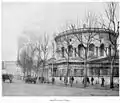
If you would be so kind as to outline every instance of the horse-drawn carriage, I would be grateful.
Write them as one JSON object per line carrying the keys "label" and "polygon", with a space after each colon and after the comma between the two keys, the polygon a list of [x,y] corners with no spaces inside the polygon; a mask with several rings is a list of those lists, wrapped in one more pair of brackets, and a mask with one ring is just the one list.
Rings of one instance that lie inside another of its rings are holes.
{"label": "horse-drawn carriage", "polygon": [[28,75],[25,79],[25,83],[32,83],[36,84],[37,78],[38,77],[32,77]]}
{"label": "horse-drawn carriage", "polygon": [[6,80],[9,80],[10,84],[11,82],[12,84],[13,76],[12,74],[2,74],[2,79],[4,83]]}

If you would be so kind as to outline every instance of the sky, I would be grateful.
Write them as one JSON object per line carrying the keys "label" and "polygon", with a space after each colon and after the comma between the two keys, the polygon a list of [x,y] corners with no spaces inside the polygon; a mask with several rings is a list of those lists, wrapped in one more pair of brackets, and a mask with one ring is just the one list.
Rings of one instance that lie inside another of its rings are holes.
{"label": "sky", "polygon": [[6,61],[12,60],[16,60],[17,58],[18,42],[18,38],[20,37],[29,36],[33,38],[36,36],[43,36],[45,33],[49,35],[50,39],[51,40],[52,40],[53,34],[63,30],[66,26],[67,24],[72,23],[76,23],[80,24],[82,19],[84,19],[87,12],[90,11],[95,13],[98,15],[103,13],[104,11],[104,6],[105,3],[100,2],[96,3],[95,2],[91,3],[87,2],[83,2],[67,3],[57,2],[43,3],[37,2],[39,3],[32,2],[34,3],[25,2],[20,3],[10,2],[12,3],[5,2],[7,3],[2,3],[2,34],[1,39],[2,37],[2,60],[8,60]]}

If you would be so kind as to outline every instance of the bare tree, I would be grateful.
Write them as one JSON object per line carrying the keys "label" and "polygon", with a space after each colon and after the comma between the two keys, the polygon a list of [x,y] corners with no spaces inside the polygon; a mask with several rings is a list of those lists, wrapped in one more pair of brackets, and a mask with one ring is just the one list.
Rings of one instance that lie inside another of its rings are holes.
{"label": "bare tree", "polygon": [[27,43],[28,41],[26,37],[22,36],[21,35],[18,39],[18,44],[17,57],[17,64],[18,66],[22,66],[21,62],[20,61],[20,51],[22,47],[23,49],[24,43]]}
{"label": "bare tree", "polygon": [[[32,41],[29,40],[31,39],[27,36],[25,35],[23,35],[19,37],[18,40],[18,50],[17,61],[19,62],[17,62],[20,67],[22,67],[24,74],[24,76],[26,72],[27,74],[28,76],[28,71],[31,76],[31,71],[33,68],[33,58],[34,46]],[[22,33],[24,34],[24,32]]]}
{"label": "bare tree", "polygon": [[54,70],[54,60],[56,51],[55,53],[55,46],[54,41],[53,39],[52,46],[52,59],[53,57],[52,66],[52,77],[54,77],[53,68]]}
{"label": "bare tree", "polygon": [[109,35],[108,36],[110,43],[112,46],[113,51],[114,51],[112,55],[111,54],[107,54],[107,50],[105,50],[107,57],[108,57],[111,64],[110,80],[110,88],[114,88],[113,77],[113,67],[116,59],[117,59],[118,48],[119,44],[118,46],[119,31],[119,22],[117,16],[117,15],[119,11],[117,11],[118,7],[117,9],[118,5],[118,3],[116,2],[111,2],[107,3],[107,8],[105,10],[106,15],[107,19],[108,22],[105,22],[105,21],[102,17],[101,22],[102,27],[104,27],[110,31]]}
{"label": "bare tree", "polygon": [[22,72],[24,73],[24,77],[26,72],[27,71],[26,66],[26,51],[23,49],[22,48],[19,56],[19,65],[22,69]]}
{"label": "bare tree", "polygon": [[[61,33],[60,35],[59,33],[59,38],[58,39],[56,38],[55,40],[58,45],[60,45],[60,47],[57,47],[57,51],[55,52],[63,52],[61,54],[63,55],[61,57],[65,59],[67,63],[67,69],[65,77],[65,85],[67,85],[69,73],[70,71],[69,66],[69,62],[71,55],[72,57],[73,47],[72,48],[73,41],[71,41],[72,39],[70,35],[69,34],[65,34],[64,36],[64,33],[66,33],[70,31],[68,30],[69,31],[64,31],[62,35]],[[70,29],[69,26],[68,28]]]}
{"label": "bare tree", "polygon": [[49,36],[46,34],[44,34],[44,36],[43,40],[41,44],[41,55],[43,56],[41,56],[43,63],[42,76],[43,77],[45,76],[43,75],[44,73],[44,71],[47,59],[48,59],[49,47],[48,46],[49,40]]}
{"label": "bare tree", "polygon": [[29,75],[31,75],[31,71],[33,68],[33,48],[31,43],[26,43],[28,44],[24,44],[22,48],[20,50],[18,54],[18,64],[21,68],[22,67],[24,75],[25,77],[25,72],[27,76],[29,72]]}
{"label": "bare tree", "polygon": [[[41,64],[42,65],[41,52],[41,44],[40,39],[38,42],[37,40],[35,44],[34,42],[34,49],[33,53],[35,60],[34,58],[34,63],[33,63],[35,71],[37,75],[37,77],[39,77],[39,72]],[[37,82],[38,80],[39,78],[37,78]]]}
{"label": "bare tree", "polygon": [[[76,52],[78,55],[80,59],[84,61],[84,87],[88,86],[87,85],[87,76],[88,62],[89,59],[94,57],[94,55],[90,55],[89,49],[91,44],[95,42],[97,40],[99,40],[99,36],[95,31],[94,29],[97,29],[94,27],[98,27],[96,26],[97,24],[97,17],[95,16],[96,15],[90,12],[88,12],[88,16],[87,14],[85,21],[84,28],[80,28],[83,30],[85,29],[89,31],[87,33],[83,33],[81,30],[79,33],[74,33],[74,35],[79,42],[80,46],[84,49],[82,49],[82,53],[79,52],[81,51],[76,51]],[[75,25],[71,24],[71,27],[74,32],[75,29]],[[80,55],[81,54],[83,55]]]}
{"label": "bare tree", "polygon": [[28,63],[28,69],[31,76],[31,70],[33,70],[33,63],[34,51],[35,48],[32,46],[34,46],[32,42],[29,42],[27,46],[27,63],[28,61],[27,65]]}

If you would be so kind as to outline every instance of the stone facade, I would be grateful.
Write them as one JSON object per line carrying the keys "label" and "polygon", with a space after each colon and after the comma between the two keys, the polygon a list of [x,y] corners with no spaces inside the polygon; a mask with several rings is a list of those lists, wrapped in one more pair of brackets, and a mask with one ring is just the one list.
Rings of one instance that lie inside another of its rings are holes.
{"label": "stone facade", "polygon": [[[69,66],[69,71],[68,76],[81,77],[83,77],[84,73],[84,60],[81,58],[84,58],[85,54],[84,48],[82,47],[83,43],[82,45],[78,40],[75,35],[76,34],[80,35],[82,32],[82,34],[87,36],[88,34],[92,32],[94,35],[95,33],[95,38],[101,38],[101,42],[100,43],[97,39],[92,41],[89,46],[88,58],[89,56],[90,58],[88,59],[87,70],[87,75],[90,76],[96,76],[94,77],[103,76],[109,76],[110,68],[110,64],[108,60],[106,59],[107,57],[107,55],[113,55],[114,52],[113,51],[112,45],[110,44],[109,37],[108,38],[110,32],[112,32],[104,29],[97,28],[87,29],[81,28],[79,29],[66,31],[59,34],[55,37],[56,47],[56,53],[57,51],[56,58],[57,58],[55,62],[56,67],[57,69],[53,72],[55,72],[55,76],[57,77],[61,76],[65,76],[66,75],[68,64]],[[117,62],[114,70],[116,70],[116,72],[119,72],[119,62]],[[68,55],[67,54],[67,50],[70,52],[69,57],[69,62],[67,62]],[[104,63],[108,63],[107,67],[104,67]],[[67,37],[69,43],[67,45],[66,38]],[[83,39],[84,41],[86,40],[84,39]],[[117,75],[118,77],[118,74]]]}

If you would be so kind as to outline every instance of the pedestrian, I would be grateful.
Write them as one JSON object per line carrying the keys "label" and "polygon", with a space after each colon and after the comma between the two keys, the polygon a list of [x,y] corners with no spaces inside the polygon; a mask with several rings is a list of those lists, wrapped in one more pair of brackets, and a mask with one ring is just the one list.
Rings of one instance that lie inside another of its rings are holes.
{"label": "pedestrian", "polygon": [[69,78],[69,83],[72,88],[72,77]]}
{"label": "pedestrian", "polygon": [[88,84],[90,84],[90,81],[88,76],[87,79]]}
{"label": "pedestrian", "polygon": [[41,78],[42,82],[43,84],[44,82],[44,77]]}
{"label": "pedestrian", "polygon": [[104,87],[104,83],[105,81],[103,77],[101,79],[101,87]]}
{"label": "pedestrian", "polygon": [[70,81],[71,87],[72,87],[74,79],[73,75],[70,79]]}
{"label": "pedestrian", "polygon": [[84,84],[84,79],[83,77],[82,83]]}
{"label": "pedestrian", "polygon": [[68,79],[67,77],[66,77],[64,77],[64,82],[67,87]]}
{"label": "pedestrian", "polygon": [[72,75],[72,81],[74,81],[74,77]]}
{"label": "pedestrian", "polygon": [[60,75],[60,80],[61,82],[62,78]]}
{"label": "pedestrian", "polygon": [[54,84],[55,80],[54,76],[53,78],[52,76],[52,84]]}
{"label": "pedestrian", "polygon": [[93,86],[93,84],[94,79],[92,75],[91,79],[91,83]]}
{"label": "pedestrian", "polygon": [[39,84],[41,79],[39,76]]}

